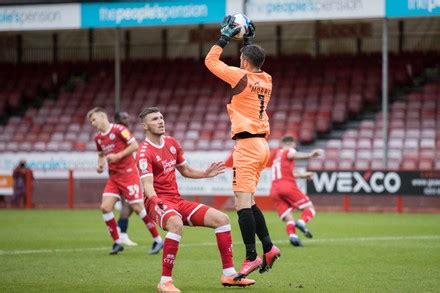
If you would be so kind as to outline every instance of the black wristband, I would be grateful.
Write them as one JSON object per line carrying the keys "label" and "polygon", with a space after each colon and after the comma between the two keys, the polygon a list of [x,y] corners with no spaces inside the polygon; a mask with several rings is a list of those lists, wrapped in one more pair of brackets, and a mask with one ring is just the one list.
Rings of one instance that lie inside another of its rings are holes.
{"label": "black wristband", "polygon": [[216,43],[216,45],[217,45],[223,48],[229,43],[230,39],[229,37],[222,35],[221,35]]}

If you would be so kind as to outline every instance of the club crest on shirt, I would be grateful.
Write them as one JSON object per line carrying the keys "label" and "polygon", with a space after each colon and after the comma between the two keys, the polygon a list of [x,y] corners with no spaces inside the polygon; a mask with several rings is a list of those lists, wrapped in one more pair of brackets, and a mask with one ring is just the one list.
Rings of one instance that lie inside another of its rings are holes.
{"label": "club crest on shirt", "polygon": [[156,155],[156,161],[161,161],[161,157],[158,155]]}
{"label": "club crest on shirt", "polygon": [[143,171],[147,170],[148,166],[148,162],[147,159],[143,159],[139,160],[139,168]]}
{"label": "club crest on shirt", "polygon": [[173,146],[171,146],[170,148],[170,152],[173,154],[176,154],[176,148]]}
{"label": "club crest on shirt", "polygon": [[99,139],[97,140],[98,144],[101,144],[101,139]]}
{"label": "club crest on shirt", "polygon": [[114,133],[110,133],[109,138],[112,140],[116,139],[115,138],[115,134]]}

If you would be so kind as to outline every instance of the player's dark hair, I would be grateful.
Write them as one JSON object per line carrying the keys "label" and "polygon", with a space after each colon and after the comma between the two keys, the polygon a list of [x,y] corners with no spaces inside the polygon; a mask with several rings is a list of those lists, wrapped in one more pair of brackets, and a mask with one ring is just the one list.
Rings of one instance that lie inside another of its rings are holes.
{"label": "player's dark hair", "polygon": [[159,108],[157,107],[148,107],[144,109],[138,116],[141,121],[143,121],[144,118],[148,115],[152,113],[156,113],[160,112]]}
{"label": "player's dark hair", "polygon": [[288,143],[295,142],[295,141],[294,137],[290,135],[285,135],[287,136],[283,136],[281,140],[282,142],[283,143]]}
{"label": "player's dark hair", "polygon": [[101,107],[96,107],[92,109],[87,113],[87,116],[86,116],[89,121],[91,119],[89,118],[93,115],[91,114],[98,113],[102,113],[107,114],[105,110]]}
{"label": "player's dark hair", "polygon": [[129,121],[129,114],[126,112],[117,112],[115,115],[115,122],[119,124],[121,124],[127,127],[128,127]]}
{"label": "player's dark hair", "polygon": [[261,69],[264,63],[265,59],[265,53],[264,49],[260,46],[255,44],[251,44],[243,47],[242,47],[240,51],[245,59],[247,60],[258,69]]}

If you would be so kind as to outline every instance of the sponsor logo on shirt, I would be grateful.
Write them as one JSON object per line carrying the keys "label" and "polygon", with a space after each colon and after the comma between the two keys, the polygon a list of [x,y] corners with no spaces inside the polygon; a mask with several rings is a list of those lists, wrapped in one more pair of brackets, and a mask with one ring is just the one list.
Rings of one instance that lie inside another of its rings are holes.
{"label": "sponsor logo on shirt", "polygon": [[110,144],[108,145],[104,145],[103,144],[102,149],[105,154],[111,153],[114,150],[115,146],[114,144]]}
{"label": "sponsor logo on shirt", "polygon": [[174,172],[176,164],[176,160],[174,159],[172,160],[163,160],[162,163],[164,171],[164,173]]}
{"label": "sponsor logo on shirt", "polygon": [[148,167],[148,163],[147,159],[143,159],[139,160],[139,167],[142,171],[146,171]]}

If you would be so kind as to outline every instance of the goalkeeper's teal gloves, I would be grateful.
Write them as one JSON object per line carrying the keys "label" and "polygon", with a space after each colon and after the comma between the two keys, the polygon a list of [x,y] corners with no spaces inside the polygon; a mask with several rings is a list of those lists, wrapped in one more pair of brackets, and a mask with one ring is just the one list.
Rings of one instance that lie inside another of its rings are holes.
{"label": "goalkeeper's teal gloves", "polygon": [[226,16],[221,24],[221,28],[220,31],[221,35],[219,39],[216,44],[223,48],[229,43],[230,39],[239,33],[241,29],[240,26],[236,26],[234,22],[236,17],[229,15],[227,16]]}
{"label": "goalkeeper's teal gloves", "polygon": [[250,45],[252,42],[255,36],[255,26],[252,21],[249,24],[248,30],[244,36],[243,37],[244,42],[244,46]]}

